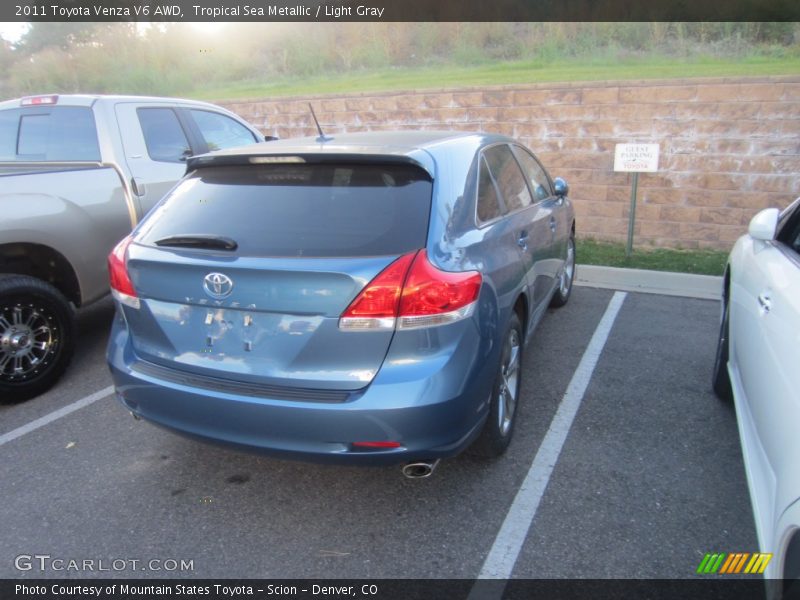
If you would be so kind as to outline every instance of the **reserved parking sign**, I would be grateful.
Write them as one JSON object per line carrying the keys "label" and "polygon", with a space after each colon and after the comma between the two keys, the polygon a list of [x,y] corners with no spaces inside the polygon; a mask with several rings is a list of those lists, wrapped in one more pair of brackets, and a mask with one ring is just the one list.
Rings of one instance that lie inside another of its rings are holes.
{"label": "reserved parking sign", "polygon": [[615,146],[614,172],[657,172],[659,155],[659,144],[636,144],[622,143]]}
{"label": "reserved parking sign", "polygon": [[654,172],[658,170],[659,144],[642,144],[620,143],[615,146],[614,172],[632,172],[631,203],[628,221],[628,236],[626,248],[626,257],[632,256],[638,178],[640,172]]}

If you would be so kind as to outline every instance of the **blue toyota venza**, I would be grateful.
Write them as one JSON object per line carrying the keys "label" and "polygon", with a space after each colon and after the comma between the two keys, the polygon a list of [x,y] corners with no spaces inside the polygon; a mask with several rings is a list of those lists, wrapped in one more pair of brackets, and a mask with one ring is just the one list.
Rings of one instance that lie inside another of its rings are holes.
{"label": "blue toyota venza", "polygon": [[427,476],[438,459],[455,455],[470,445],[481,455],[503,454],[512,436],[519,401],[523,349],[548,306],[563,306],[570,296],[575,270],[575,218],[563,179],[552,180],[537,158],[518,142],[504,136],[447,132],[375,132],[272,142],[190,158],[186,176],[109,256],[111,286],[117,307],[107,357],[119,400],[136,416],[193,437],[292,458],[360,464],[403,463],[408,476]]}

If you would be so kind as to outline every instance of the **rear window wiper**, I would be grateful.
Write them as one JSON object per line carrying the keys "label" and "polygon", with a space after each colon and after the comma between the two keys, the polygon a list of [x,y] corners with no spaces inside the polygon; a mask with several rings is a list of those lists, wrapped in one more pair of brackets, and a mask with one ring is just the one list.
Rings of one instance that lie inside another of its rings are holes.
{"label": "rear window wiper", "polygon": [[165,237],[154,242],[156,246],[172,246],[176,247],[181,246],[224,250],[233,251],[238,248],[238,243],[234,240],[230,238],[211,234],[182,234]]}

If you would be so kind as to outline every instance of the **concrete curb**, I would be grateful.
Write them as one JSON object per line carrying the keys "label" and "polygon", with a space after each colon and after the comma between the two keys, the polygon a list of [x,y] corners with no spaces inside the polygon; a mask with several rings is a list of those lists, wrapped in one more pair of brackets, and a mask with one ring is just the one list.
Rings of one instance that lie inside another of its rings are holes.
{"label": "concrete curb", "polygon": [[588,265],[578,265],[575,285],[598,288],[676,296],[714,300],[719,300],[721,296],[722,284],[722,277],[716,276],[700,275],[633,269]]}

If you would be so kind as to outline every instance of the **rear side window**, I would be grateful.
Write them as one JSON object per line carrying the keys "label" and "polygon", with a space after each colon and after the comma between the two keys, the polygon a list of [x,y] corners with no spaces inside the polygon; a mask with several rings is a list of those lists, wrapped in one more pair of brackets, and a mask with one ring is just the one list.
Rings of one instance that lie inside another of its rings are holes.
{"label": "rear side window", "polygon": [[204,110],[191,109],[190,112],[202,135],[210,151],[225,149],[233,147],[252,144],[257,141],[252,133],[244,126],[228,116]]}
{"label": "rear side window", "polygon": [[529,206],[533,201],[520,168],[508,145],[499,145],[488,148],[484,153],[484,157],[497,184],[506,208],[509,212]]}
{"label": "rear side window", "polygon": [[37,107],[6,110],[0,112],[0,161],[101,161],[93,113],[90,107],[62,107]]}
{"label": "rear side window", "polygon": [[490,174],[485,159],[481,155],[480,160],[479,180],[477,204],[477,217],[479,223],[486,223],[499,217],[502,213],[495,184]]}
{"label": "rear side window", "polygon": [[149,157],[154,161],[167,162],[180,162],[192,154],[189,142],[174,110],[170,108],[138,108],[137,112]]}
{"label": "rear side window", "polygon": [[411,166],[379,165],[283,164],[276,165],[210,167],[197,170],[180,184],[148,220],[141,242],[150,244],[167,237],[183,234],[212,234],[231,238],[238,243],[238,255],[290,257],[349,257],[394,255],[425,247],[433,185],[425,172]]}

